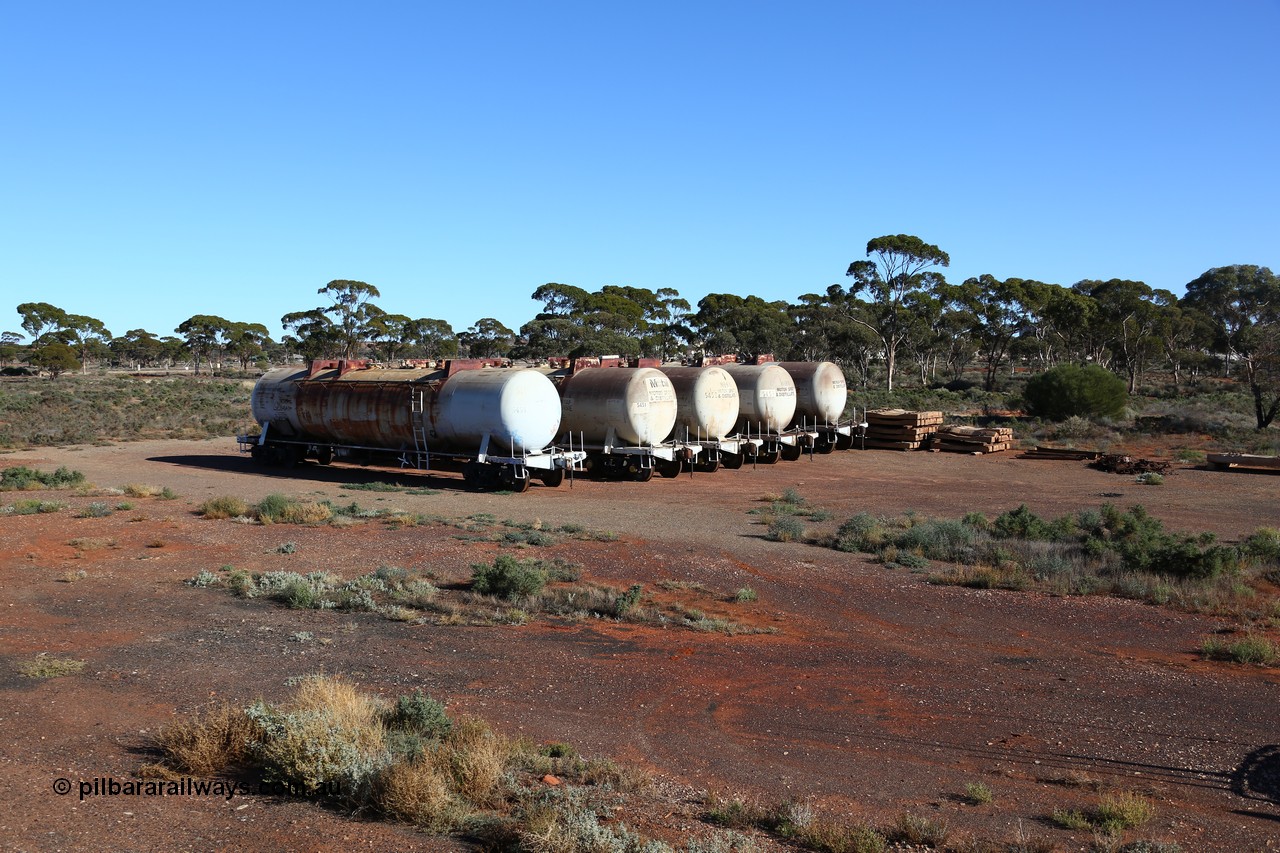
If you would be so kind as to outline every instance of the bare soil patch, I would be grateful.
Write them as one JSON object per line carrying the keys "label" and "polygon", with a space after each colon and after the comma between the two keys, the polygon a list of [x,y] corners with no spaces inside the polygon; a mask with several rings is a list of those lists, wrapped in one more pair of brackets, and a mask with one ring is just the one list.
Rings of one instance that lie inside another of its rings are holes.
{"label": "bare soil patch", "polygon": [[[741,792],[767,801],[810,796],[827,810],[887,825],[905,811],[948,822],[954,837],[1009,841],[1019,829],[1067,849],[1087,848],[1091,836],[1058,828],[1047,817],[1056,809],[1088,809],[1100,788],[1139,791],[1156,802],[1156,818],[1132,838],[1178,841],[1186,850],[1256,850],[1280,844],[1276,670],[1203,662],[1196,649],[1223,621],[1127,601],[931,586],[922,575],[818,547],[768,541],[749,509],[791,487],[840,520],[861,511],[892,515],[908,510],[953,518],[972,510],[996,514],[1022,503],[1048,517],[1110,502],[1143,505],[1173,530],[1214,532],[1229,540],[1279,521],[1277,476],[1177,467],[1158,488],[1074,463],[928,453],[848,452],[771,466],[646,483],[587,481],[509,495],[465,491],[456,473],[399,479],[396,472],[335,466],[259,471],[227,441],[164,441],[30,451],[0,456],[0,464],[68,465],[102,488],[142,482],[171,488],[179,499],[77,496],[66,492],[19,493],[67,501],[62,513],[0,517],[0,793],[8,803],[0,833],[16,849],[162,848],[451,849],[460,844],[392,824],[354,818],[288,797],[78,798],[80,780],[130,778],[149,757],[156,728],[212,701],[283,697],[289,679],[320,671],[343,675],[388,698],[420,688],[457,711],[482,715],[508,735],[571,742],[583,752],[641,765],[663,782],[621,819],[668,841],[703,833],[697,791]],[[251,571],[328,571],[351,578],[385,565],[428,568],[444,577],[466,578],[470,565],[505,552],[498,543],[461,540],[449,527],[251,525],[201,519],[193,509],[210,496],[235,495],[253,502],[273,492],[455,517],[477,513],[617,533],[616,541],[569,540],[513,553],[577,561],[588,579],[620,586],[703,585],[733,618],[777,633],[733,636],[602,620],[482,627],[399,623],[374,614],[290,609],[183,584],[202,570],[231,565]],[[84,671],[46,680],[21,676],[20,664],[41,655],[85,661]],[[391,480],[439,489],[435,495],[343,491],[343,484]],[[134,505],[101,518],[75,518],[76,509],[101,500]],[[972,806],[960,795],[975,781],[992,789],[992,803]],[[732,603],[735,590],[750,586],[759,600]],[[71,795],[52,792],[59,777],[73,782]]]}

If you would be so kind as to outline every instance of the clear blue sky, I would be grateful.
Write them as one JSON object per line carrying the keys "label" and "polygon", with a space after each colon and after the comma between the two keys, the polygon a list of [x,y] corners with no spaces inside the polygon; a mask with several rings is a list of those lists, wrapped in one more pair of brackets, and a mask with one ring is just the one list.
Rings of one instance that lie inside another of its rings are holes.
{"label": "clear blue sky", "polygon": [[102,319],[115,335],[139,327],[164,335],[194,313],[265,323],[278,336],[280,315],[323,304],[316,291],[332,278],[360,279],[379,287],[387,311],[446,319],[459,331],[488,315],[516,327],[536,314],[532,290],[552,280],[593,290],[607,284],[675,288],[692,303],[712,291],[790,300],[838,281],[876,235],[913,233],[951,253],[950,281],[987,273],[1071,284],[1083,278],[1131,278],[1176,291],[1209,267],[1240,263],[1280,266],[1280,2],[883,3],[829,2],[536,3],[15,2],[0,5],[0,199],[0,330],[20,330],[15,305],[32,299]]}

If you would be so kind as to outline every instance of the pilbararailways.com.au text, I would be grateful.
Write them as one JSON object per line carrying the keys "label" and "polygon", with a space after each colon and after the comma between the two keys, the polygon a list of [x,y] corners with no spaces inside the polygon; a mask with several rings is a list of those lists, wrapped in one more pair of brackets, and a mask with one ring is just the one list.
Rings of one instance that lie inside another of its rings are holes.
{"label": "pilbararailways.com.au text", "polygon": [[310,787],[269,780],[253,781],[217,779],[212,780],[187,777],[171,780],[147,779],[130,779],[120,780],[110,777],[95,777],[74,782],[65,778],[54,779],[53,791],[62,797],[77,789],[80,802],[91,797],[220,797],[228,801],[237,796],[276,796],[316,798],[338,797],[343,793],[339,783],[328,783],[315,787]]}

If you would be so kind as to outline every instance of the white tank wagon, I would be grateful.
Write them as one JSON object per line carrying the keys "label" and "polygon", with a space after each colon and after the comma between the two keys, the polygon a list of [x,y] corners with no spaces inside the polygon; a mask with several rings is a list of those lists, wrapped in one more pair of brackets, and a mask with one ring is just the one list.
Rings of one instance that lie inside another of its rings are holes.
{"label": "white tank wagon", "polygon": [[443,369],[370,369],[361,362],[314,362],[307,369],[283,368],[269,371],[258,380],[252,395],[252,413],[262,430],[259,436],[239,436],[241,447],[260,461],[291,466],[310,457],[325,465],[337,458],[366,464],[384,457],[405,466],[428,471],[433,455],[462,460],[464,477],[474,484],[501,484],[523,492],[533,471],[546,485],[559,485],[565,472],[586,458],[584,453],[564,452],[550,447],[560,428],[560,399],[554,385],[537,370],[491,367],[489,361],[449,361]]}
{"label": "white tank wagon", "polygon": [[[676,392],[677,416],[674,438],[687,444],[697,443],[702,449],[693,470],[716,471],[721,464],[728,468],[740,468],[749,446],[753,457],[762,440],[735,437],[734,432],[740,416],[740,395],[733,377],[721,367],[660,366],[659,370],[670,379]],[[679,469],[672,470],[660,467],[660,471],[668,475],[679,474]]]}
{"label": "white tank wagon", "polygon": [[815,436],[813,447],[818,453],[827,453],[837,447],[844,449],[851,447],[858,425],[842,418],[849,398],[844,374],[837,364],[827,361],[812,362],[777,362],[778,366],[786,370],[796,385],[796,410],[790,428],[806,434],[812,432]]}
{"label": "white tank wagon", "polygon": [[551,369],[546,371],[559,388],[561,399],[561,443],[588,452],[586,470],[602,470],[644,481],[652,476],[655,463],[671,463],[697,451],[664,441],[672,433],[677,417],[676,393],[670,379],[653,367],[585,366],[579,363],[572,368]]}
{"label": "white tank wagon", "polygon": [[768,464],[776,463],[786,449],[796,448],[795,457],[802,446],[798,435],[787,432],[796,411],[796,386],[789,373],[774,363],[756,365],[726,364],[722,368],[731,375],[738,387],[740,404],[738,421],[735,425],[735,432],[742,437],[760,439],[760,444],[755,446],[754,460]]}

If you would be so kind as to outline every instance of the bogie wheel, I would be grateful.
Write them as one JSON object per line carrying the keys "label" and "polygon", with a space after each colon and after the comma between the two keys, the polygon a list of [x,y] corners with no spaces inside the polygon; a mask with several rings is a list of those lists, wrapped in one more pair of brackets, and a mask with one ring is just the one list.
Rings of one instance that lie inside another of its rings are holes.
{"label": "bogie wheel", "polygon": [[323,446],[317,449],[315,457],[319,465],[330,465],[334,457],[333,448],[329,446]]}
{"label": "bogie wheel", "polygon": [[553,488],[558,487],[562,484],[565,474],[565,469],[561,468],[552,468],[540,473],[540,479],[544,485]]}
{"label": "bogie wheel", "polygon": [[650,466],[648,467],[637,467],[632,473],[632,479],[638,482],[648,482],[652,477],[654,468]]}
{"label": "bogie wheel", "polygon": [[795,445],[782,444],[779,450],[781,458],[787,461],[796,461],[800,459],[804,452],[804,447],[797,442]]}
{"label": "bogie wheel", "polygon": [[530,478],[527,469],[524,477],[517,477],[517,472],[514,466],[504,466],[499,476],[499,480],[503,487],[511,491],[518,493],[526,492],[529,487]]}
{"label": "bogie wheel", "polygon": [[852,448],[854,442],[854,438],[852,434],[846,435],[842,433],[838,433],[836,437],[835,446],[837,449],[844,450],[848,450]]}
{"label": "bogie wheel", "polygon": [[720,459],[721,463],[726,469],[735,470],[741,468],[745,457],[741,454],[729,453],[722,453]]}
{"label": "bogie wheel", "polygon": [[482,473],[480,464],[475,461],[468,461],[463,466],[462,471],[464,482],[471,486],[479,486],[482,481]]}
{"label": "bogie wheel", "polygon": [[665,478],[675,478],[679,476],[682,470],[682,462],[678,460],[667,461],[665,460],[654,461],[660,475]]}
{"label": "bogie wheel", "polygon": [[758,463],[769,465],[776,464],[779,460],[781,456],[781,447],[777,446],[768,452],[761,452],[757,459]]}
{"label": "bogie wheel", "polygon": [[723,456],[719,458],[710,458],[706,460],[701,460],[695,463],[694,470],[698,472],[707,473],[713,473],[718,470],[723,460]]}
{"label": "bogie wheel", "polygon": [[820,438],[817,442],[815,448],[816,452],[820,454],[829,454],[836,448],[836,442],[830,439]]}

